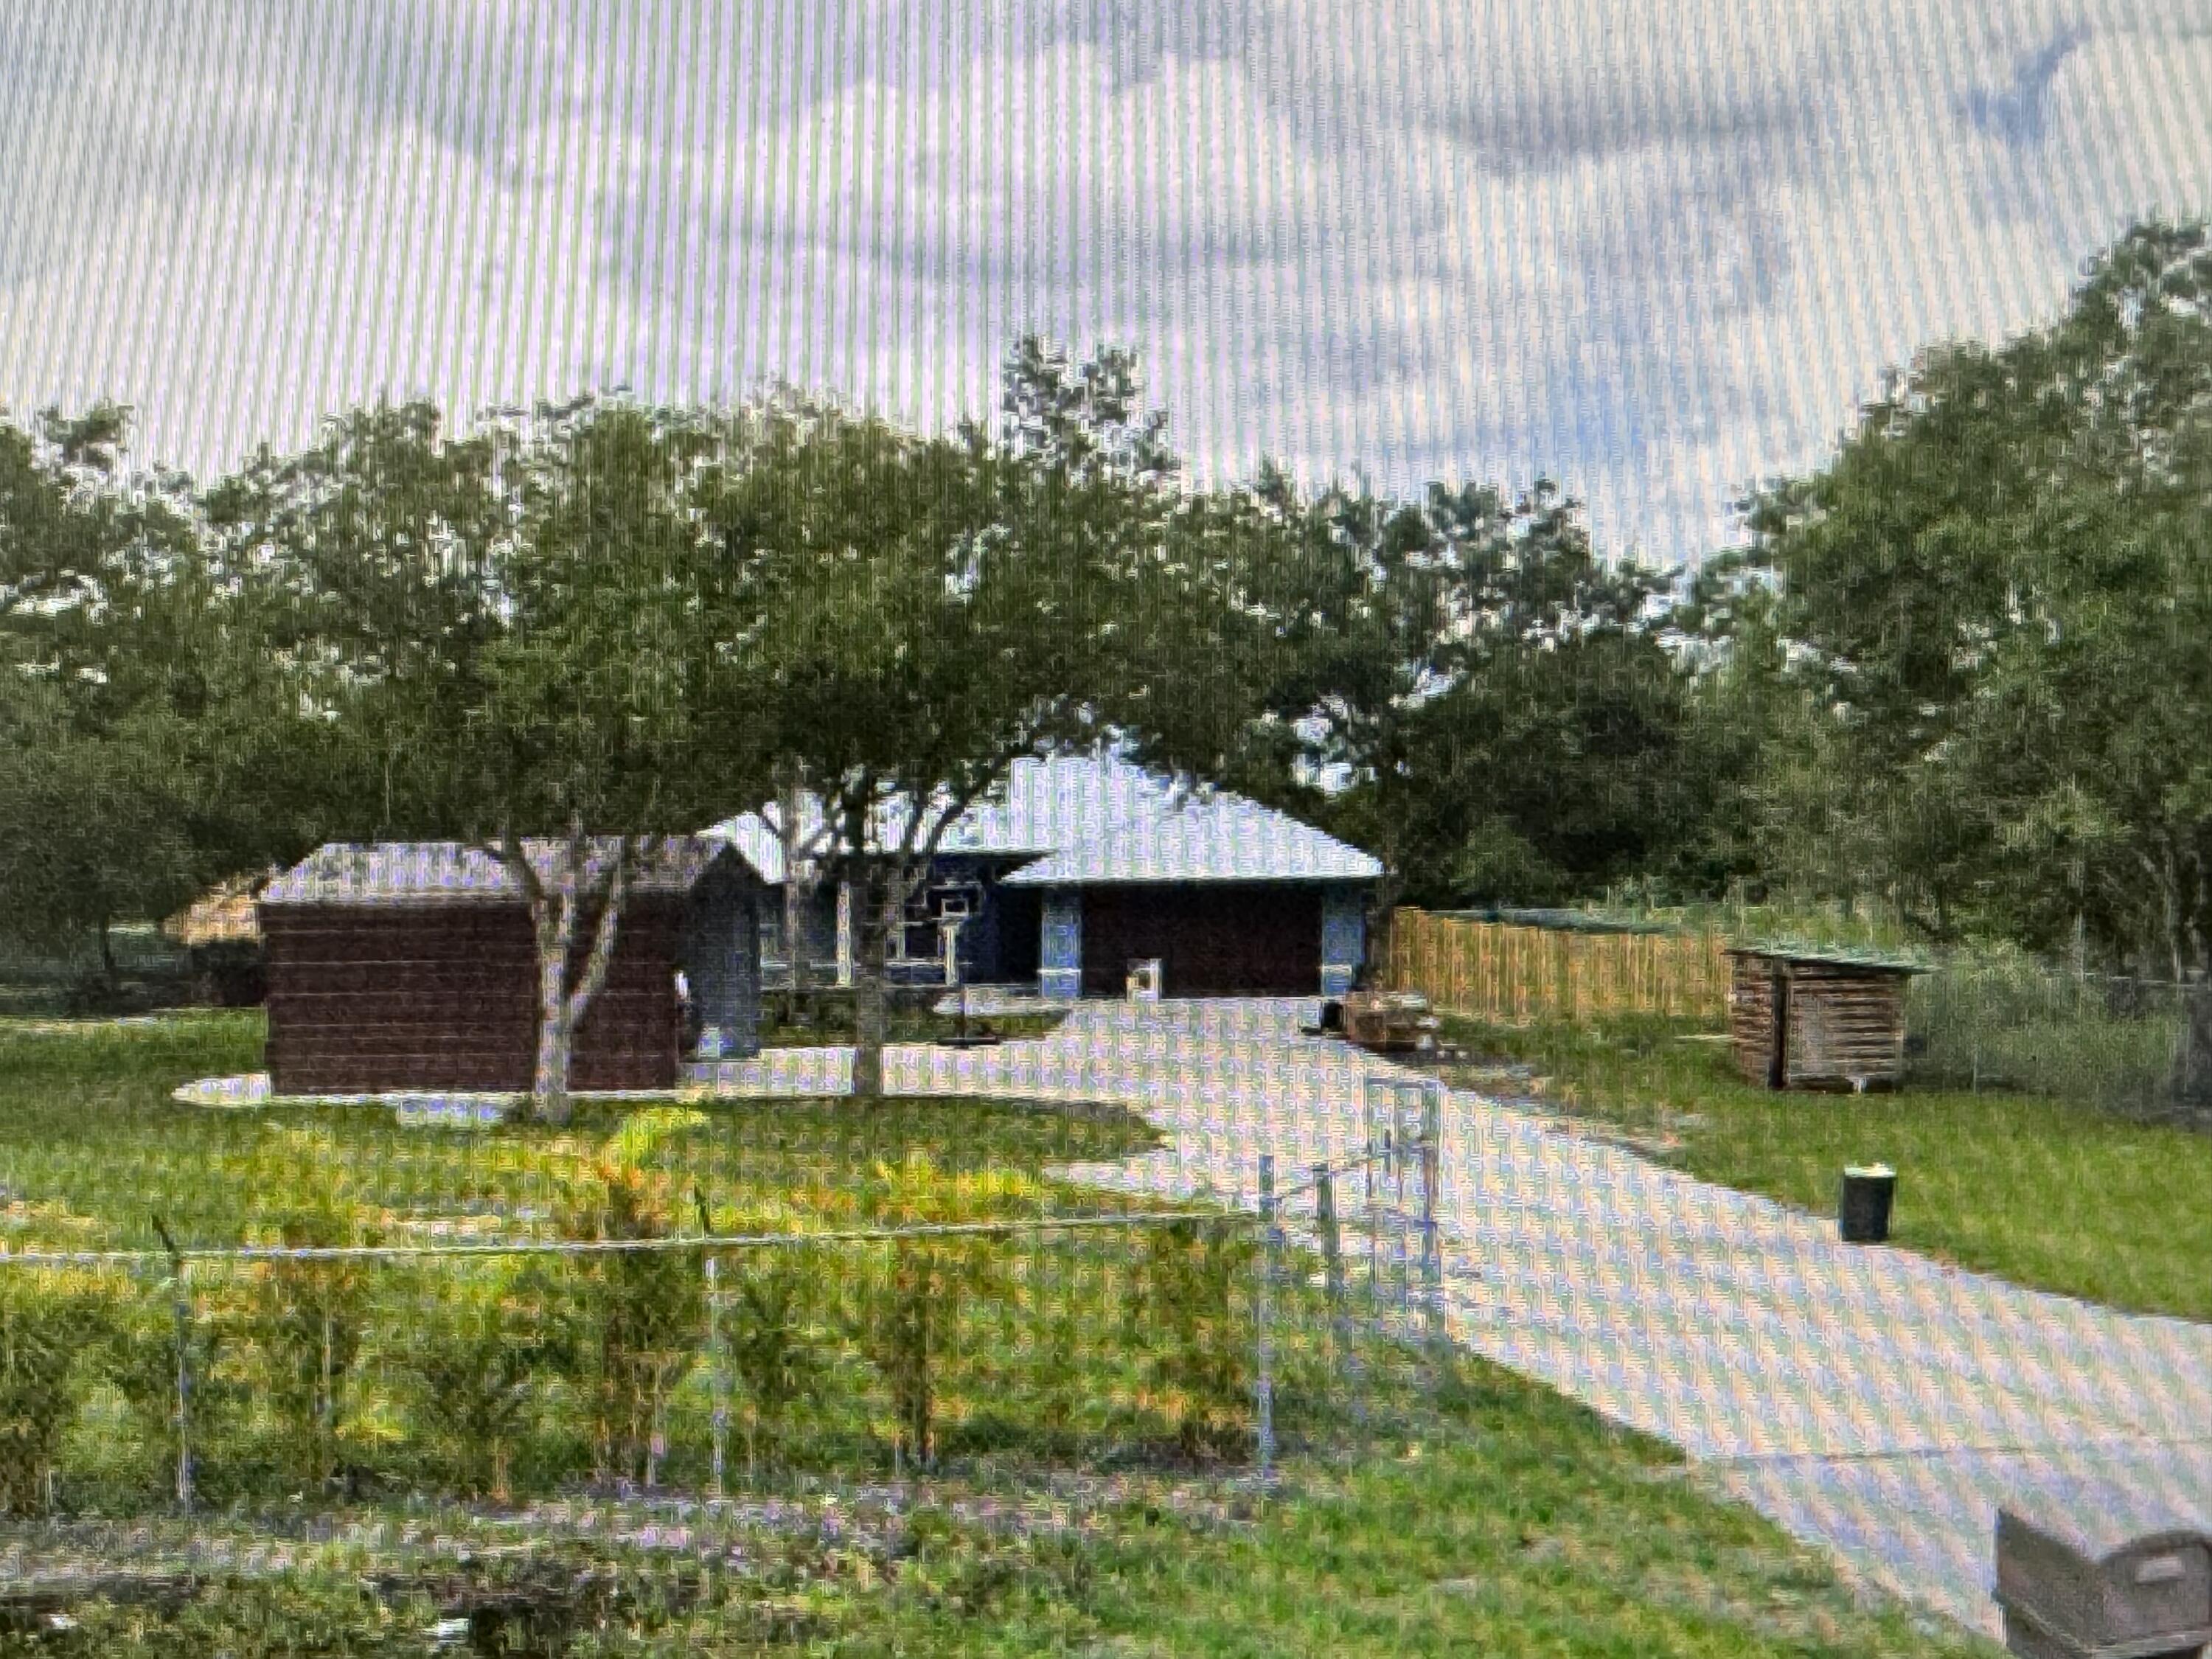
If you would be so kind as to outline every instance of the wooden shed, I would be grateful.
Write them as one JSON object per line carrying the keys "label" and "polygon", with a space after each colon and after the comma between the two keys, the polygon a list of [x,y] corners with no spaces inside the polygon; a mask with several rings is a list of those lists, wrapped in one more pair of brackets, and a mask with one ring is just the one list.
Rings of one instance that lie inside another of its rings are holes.
{"label": "wooden shed", "polygon": [[[256,907],[267,959],[267,1066],[277,1095],[374,1093],[405,1090],[520,1091],[531,1087],[537,1033],[536,945],[526,903],[512,873],[489,855],[454,842],[327,846],[264,887]],[[735,849],[718,839],[684,837],[665,841],[632,877],[606,981],[577,1028],[572,1054],[571,1086],[580,1091],[670,1089],[678,1083],[684,1053],[677,974],[684,973],[700,1022],[719,1053],[750,1053],[757,1037],[759,878]],[[530,841],[524,850],[548,877],[562,851],[557,842]],[[591,843],[587,867],[603,872],[615,853],[611,839]],[[589,946],[588,916],[570,966],[579,975]]]}
{"label": "wooden shed", "polygon": [[1776,1089],[1840,1090],[1893,1089],[1901,1085],[1904,1072],[1905,990],[1911,975],[1925,970],[1913,963],[1851,951],[1820,952],[1746,946],[1732,948],[1729,1006],[1732,1048],[1739,1071],[1749,1080]]}

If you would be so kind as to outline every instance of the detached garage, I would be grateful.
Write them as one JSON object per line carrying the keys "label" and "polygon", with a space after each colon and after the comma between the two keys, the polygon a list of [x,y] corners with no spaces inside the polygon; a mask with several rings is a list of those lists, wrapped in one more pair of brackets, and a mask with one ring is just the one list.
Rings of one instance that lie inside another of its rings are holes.
{"label": "detached garage", "polygon": [[[420,1090],[506,1092],[530,1088],[537,1036],[536,943],[527,905],[514,875],[496,859],[458,842],[329,844],[265,886],[256,906],[267,958],[268,1072],[277,1095],[329,1095]],[[718,841],[686,837],[665,842],[631,878],[607,977],[574,1033],[570,1084],[579,1091],[669,1089],[677,1085],[684,1042],[677,975],[684,974],[702,1028],[721,1051],[749,1051],[757,1024],[759,880],[734,849]],[[586,854],[592,890],[600,890],[615,852],[611,840],[593,842]],[[524,852],[545,880],[564,852],[557,842],[526,841]],[[571,982],[582,973],[594,919],[588,910],[570,963]]]}

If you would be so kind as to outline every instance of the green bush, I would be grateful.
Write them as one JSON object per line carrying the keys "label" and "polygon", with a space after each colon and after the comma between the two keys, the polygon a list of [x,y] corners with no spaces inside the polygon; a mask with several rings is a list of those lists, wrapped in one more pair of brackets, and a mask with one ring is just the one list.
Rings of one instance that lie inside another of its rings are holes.
{"label": "green bush", "polygon": [[[894,1456],[904,1454],[926,1468],[933,1461],[941,1360],[956,1339],[963,1302],[972,1297],[1003,1297],[1014,1293],[1003,1240],[985,1233],[908,1237],[867,1251],[859,1266],[855,1335],[890,1395]],[[947,1227],[1037,1214],[1042,1190],[1030,1178],[1006,1171],[946,1173],[918,1152],[896,1168],[880,1164],[860,1207],[866,1224],[884,1228]]]}
{"label": "green bush", "polygon": [[1914,1081],[1936,1086],[2019,1090],[2117,1110],[2156,1113],[2170,1103],[2183,1018],[2169,988],[2147,988],[2139,998],[2115,999],[2113,982],[2060,973],[2015,950],[1987,946],[1915,980],[1907,994]]}
{"label": "green bush", "polygon": [[397,1355],[414,1382],[415,1425],[437,1486],[462,1498],[512,1501],[515,1455],[544,1401],[547,1378],[568,1359],[556,1315],[556,1287],[541,1263],[530,1258],[491,1258],[482,1263],[443,1263],[421,1276],[407,1306],[409,1329]]}
{"label": "green bush", "polygon": [[[255,1261],[243,1277],[244,1330],[258,1360],[268,1404],[281,1430],[283,1463],[307,1492],[330,1492],[343,1473],[351,1481],[365,1473],[361,1455],[370,1444],[394,1437],[379,1396],[362,1387],[361,1363],[379,1304],[381,1265],[360,1258],[279,1259]],[[267,1149],[270,1177],[246,1230],[250,1243],[296,1249],[369,1246],[381,1243],[386,1232],[383,1213],[356,1201],[354,1180],[331,1135],[321,1131],[278,1129]]]}
{"label": "green bush", "polygon": [[1243,1443],[1249,1431],[1255,1334],[1248,1297],[1255,1269],[1257,1243],[1242,1224],[1180,1221],[1148,1229],[1139,1259],[1137,1284],[1128,1308],[1127,1334],[1138,1349],[1145,1404],[1166,1416],[1182,1454],[1192,1458],[1226,1455]]}
{"label": "green bush", "polygon": [[0,1267],[0,1513],[21,1516],[44,1511],[61,1441],[83,1399],[87,1379],[82,1360],[98,1350],[114,1323],[126,1288],[114,1274],[80,1267]]}
{"label": "green bush", "polygon": [[[703,1264],[696,1251],[672,1249],[583,1253],[568,1260],[558,1352],[569,1357],[569,1376],[586,1401],[599,1477],[652,1483],[657,1474],[666,1402],[675,1386],[697,1359],[704,1328]],[[706,1121],[700,1113],[657,1110],[631,1117],[589,1170],[574,1180],[556,1206],[556,1221],[561,1237],[574,1242],[650,1241],[674,1237],[679,1201],[674,1179],[649,1162],[662,1139]]]}
{"label": "green bush", "polygon": [[816,1275],[798,1249],[755,1251],[717,1270],[732,1281],[722,1307],[723,1338],[732,1372],[743,1390],[748,1481],[757,1482],[760,1451],[780,1452],[782,1432],[793,1407],[819,1386],[823,1358],[808,1326],[812,1305],[809,1291]]}

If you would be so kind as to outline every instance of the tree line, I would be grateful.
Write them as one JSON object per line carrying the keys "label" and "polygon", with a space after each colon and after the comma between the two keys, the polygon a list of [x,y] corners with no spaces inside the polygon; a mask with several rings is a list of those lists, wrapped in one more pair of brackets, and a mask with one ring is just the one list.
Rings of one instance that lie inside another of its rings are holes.
{"label": "tree line", "polygon": [[[1009,351],[995,417],[931,435],[783,386],[735,407],[657,408],[613,397],[489,413],[460,430],[424,402],[347,410],[295,453],[264,449],[210,483],[137,459],[113,404],[0,428],[0,927],[27,939],[78,936],[173,909],[212,878],[294,860],[323,840],[465,839],[507,865],[529,896],[541,944],[541,1099],[559,1111],[567,1038],[619,926],[623,885],[659,836],[814,793],[828,808],[816,867],[857,885],[861,1086],[874,1085],[889,932],[945,828],[1025,757],[1113,738],[1145,763],[1282,805],[1376,852],[1391,872],[1376,903],[1571,902],[1626,887],[1678,902],[1740,890],[1878,898],[1931,940],[1996,937],[2174,979],[2204,972],[2212,888],[2212,254],[2203,224],[2139,225],[2093,262],[2060,318],[2002,345],[1943,344],[1895,372],[1819,470],[1763,483],[1743,503],[1747,540],[1682,574],[1602,556],[1570,495],[1443,481],[1403,497],[1350,483],[1306,489],[1273,464],[1234,483],[1193,484],[1125,352],[1076,362],[1035,337]],[[522,857],[523,836],[562,841],[550,867]]]}

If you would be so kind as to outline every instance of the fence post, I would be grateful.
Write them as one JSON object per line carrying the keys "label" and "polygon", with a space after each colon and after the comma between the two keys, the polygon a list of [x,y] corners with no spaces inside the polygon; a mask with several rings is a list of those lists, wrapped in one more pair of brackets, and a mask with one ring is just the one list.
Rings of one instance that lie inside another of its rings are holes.
{"label": "fence post", "polygon": [[1326,1161],[1315,1163],[1311,1167],[1316,1197],[1316,1222],[1323,1257],[1328,1296],[1333,1315],[1340,1311],[1345,1292],[1345,1283],[1340,1232],[1332,1171]]}
{"label": "fence post", "polygon": [[155,1227],[170,1256],[175,1289],[174,1314],[177,1366],[176,1376],[176,1416],[178,1439],[176,1492],[180,1511],[189,1516],[193,1508],[193,1475],[190,1450],[190,1295],[187,1265],[161,1217],[155,1217]]}
{"label": "fence post", "polygon": [[1255,1390],[1255,1438],[1259,1474],[1263,1482],[1270,1478],[1275,1448],[1273,1419],[1271,1304],[1277,1225],[1273,1155],[1262,1153],[1259,1162],[1261,1243],[1258,1288],[1255,1301],[1256,1369]]}
{"label": "fence post", "polygon": [[[711,1448],[710,1495],[718,1500],[725,1495],[725,1483],[728,1395],[726,1365],[719,1331],[718,1257],[709,1250],[703,1265],[711,1398]],[[703,1237],[712,1237],[713,1231],[704,1197],[695,1185],[694,1194]]]}
{"label": "fence post", "polygon": [[1441,1357],[1446,1343],[1439,1234],[1437,1211],[1440,1170],[1441,1089],[1432,1085],[1424,1091],[1420,1156],[1422,1189],[1420,1224],[1425,1312],[1428,1338],[1433,1350]]}

